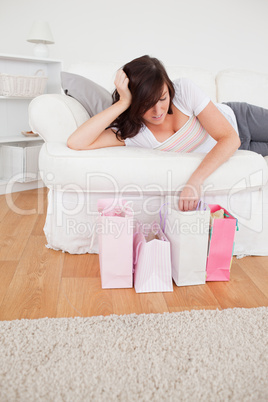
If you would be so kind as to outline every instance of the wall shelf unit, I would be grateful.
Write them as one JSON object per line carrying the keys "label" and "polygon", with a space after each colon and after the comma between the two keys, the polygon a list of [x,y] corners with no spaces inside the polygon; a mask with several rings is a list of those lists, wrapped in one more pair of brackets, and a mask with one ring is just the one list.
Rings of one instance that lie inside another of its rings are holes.
{"label": "wall shelf unit", "polygon": [[[38,151],[38,147],[32,147],[30,142],[35,141],[40,142],[41,137],[27,137],[20,133],[23,131],[30,131],[28,119],[28,107],[33,97],[19,96],[0,96],[0,147],[7,143],[12,143],[15,147],[17,143],[26,142],[30,148],[34,148]],[[32,57],[16,55],[0,54],[0,73],[13,75],[34,76],[37,71],[41,69],[48,78],[45,93],[61,93],[61,85],[60,74],[62,67],[61,61],[57,60]],[[2,148],[0,163],[0,194],[4,194],[8,192],[19,191],[40,187],[42,184],[39,178],[38,172],[31,172],[36,174],[36,179],[33,178],[31,182],[18,183],[15,177],[13,185],[9,185],[12,181],[12,177],[8,178],[3,176],[7,169],[3,164],[6,158],[3,157],[5,150]]]}

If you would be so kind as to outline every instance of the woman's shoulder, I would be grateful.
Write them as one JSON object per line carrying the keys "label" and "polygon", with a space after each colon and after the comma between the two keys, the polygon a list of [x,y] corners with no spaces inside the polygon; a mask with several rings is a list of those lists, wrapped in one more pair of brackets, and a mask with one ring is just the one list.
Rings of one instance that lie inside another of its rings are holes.
{"label": "woman's shoulder", "polygon": [[185,77],[181,77],[172,81],[174,86],[175,94],[173,100],[174,105],[185,114],[190,116],[192,113],[191,107],[189,107],[189,100],[191,96],[189,96],[190,91],[189,90],[189,85],[191,85],[191,80]]}
{"label": "woman's shoulder", "polygon": [[179,89],[185,87],[186,87],[193,84],[193,82],[190,78],[186,77],[181,77],[177,78],[173,80],[172,81],[175,88]]}
{"label": "woman's shoulder", "polygon": [[192,97],[194,90],[194,86],[195,88],[194,82],[190,79],[186,77],[181,77],[174,80],[173,79],[173,83],[175,91],[175,100],[179,101],[183,101]]}
{"label": "woman's shoulder", "polygon": [[210,99],[192,80],[187,77],[181,77],[173,81],[175,91],[174,102],[177,103],[178,107],[185,113],[189,115],[193,114],[198,115],[203,107],[203,105],[207,105]]}
{"label": "woman's shoulder", "polygon": [[189,93],[190,92],[191,93],[196,90],[197,87],[193,80],[187,77],[182,77],[175,79],[172,81],[174,86],[176,96],[177,95],[185,95]]}

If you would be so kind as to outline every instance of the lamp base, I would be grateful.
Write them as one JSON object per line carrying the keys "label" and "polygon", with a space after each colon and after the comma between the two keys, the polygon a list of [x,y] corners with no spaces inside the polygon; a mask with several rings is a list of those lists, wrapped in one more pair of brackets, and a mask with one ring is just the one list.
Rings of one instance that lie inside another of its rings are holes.
{"label": "lamp base", "polygon": [[36,43],[34,47],[34,56],[41,58],[47,58],[49,57],[49,53],[48,46],[46,44],[42,43]]}

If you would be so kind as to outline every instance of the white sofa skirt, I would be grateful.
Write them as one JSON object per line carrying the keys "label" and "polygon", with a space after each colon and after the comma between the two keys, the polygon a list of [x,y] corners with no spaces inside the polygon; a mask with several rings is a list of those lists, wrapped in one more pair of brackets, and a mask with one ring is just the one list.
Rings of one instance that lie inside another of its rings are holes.
{"label": "white sofa skirt", "polygon": [[[59,250],[73,254],[98,253],[97,219],[98,215],[97,206],[98,199],[116,197],[108,193],[93,193],[71,192],[56,190],[50,190],[48,196],[48,205],[47,216],[44,230],[47,240],[47,247],[52,249]],[[249,191],[242,190],[232,195],[216,194],[218,195],[205,195],[203,199],[207,204],[218,204],[225,208],[238,219],[239,231],[236,232],[234,254],[238,257],[242,257],[246,255],[255,255],[264,256],[268,255],[268,185],[260,189]],[[140,196],[131,194],[123,198],[129,201],[134,211],[134,216],[142,222],[147,223],[154,221],[159,221],[159,212],[163,204],[167,202],[176,204],[178,199],[172,196],[147,195]]]}

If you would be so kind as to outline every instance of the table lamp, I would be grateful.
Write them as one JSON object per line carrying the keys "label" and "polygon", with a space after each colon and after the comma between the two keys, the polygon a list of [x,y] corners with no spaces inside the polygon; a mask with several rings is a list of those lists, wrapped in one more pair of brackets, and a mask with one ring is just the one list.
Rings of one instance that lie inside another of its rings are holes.
{"label": "table lamp", "polygon": [[44,21],[35,21],[30,31],[27,41],[30,42],[35,43],[34,50],[34,55],[37,57],[44,58],[48,58],[49,54],[48,48],[47,44],[54,44],[54,40],[48,23]]}

